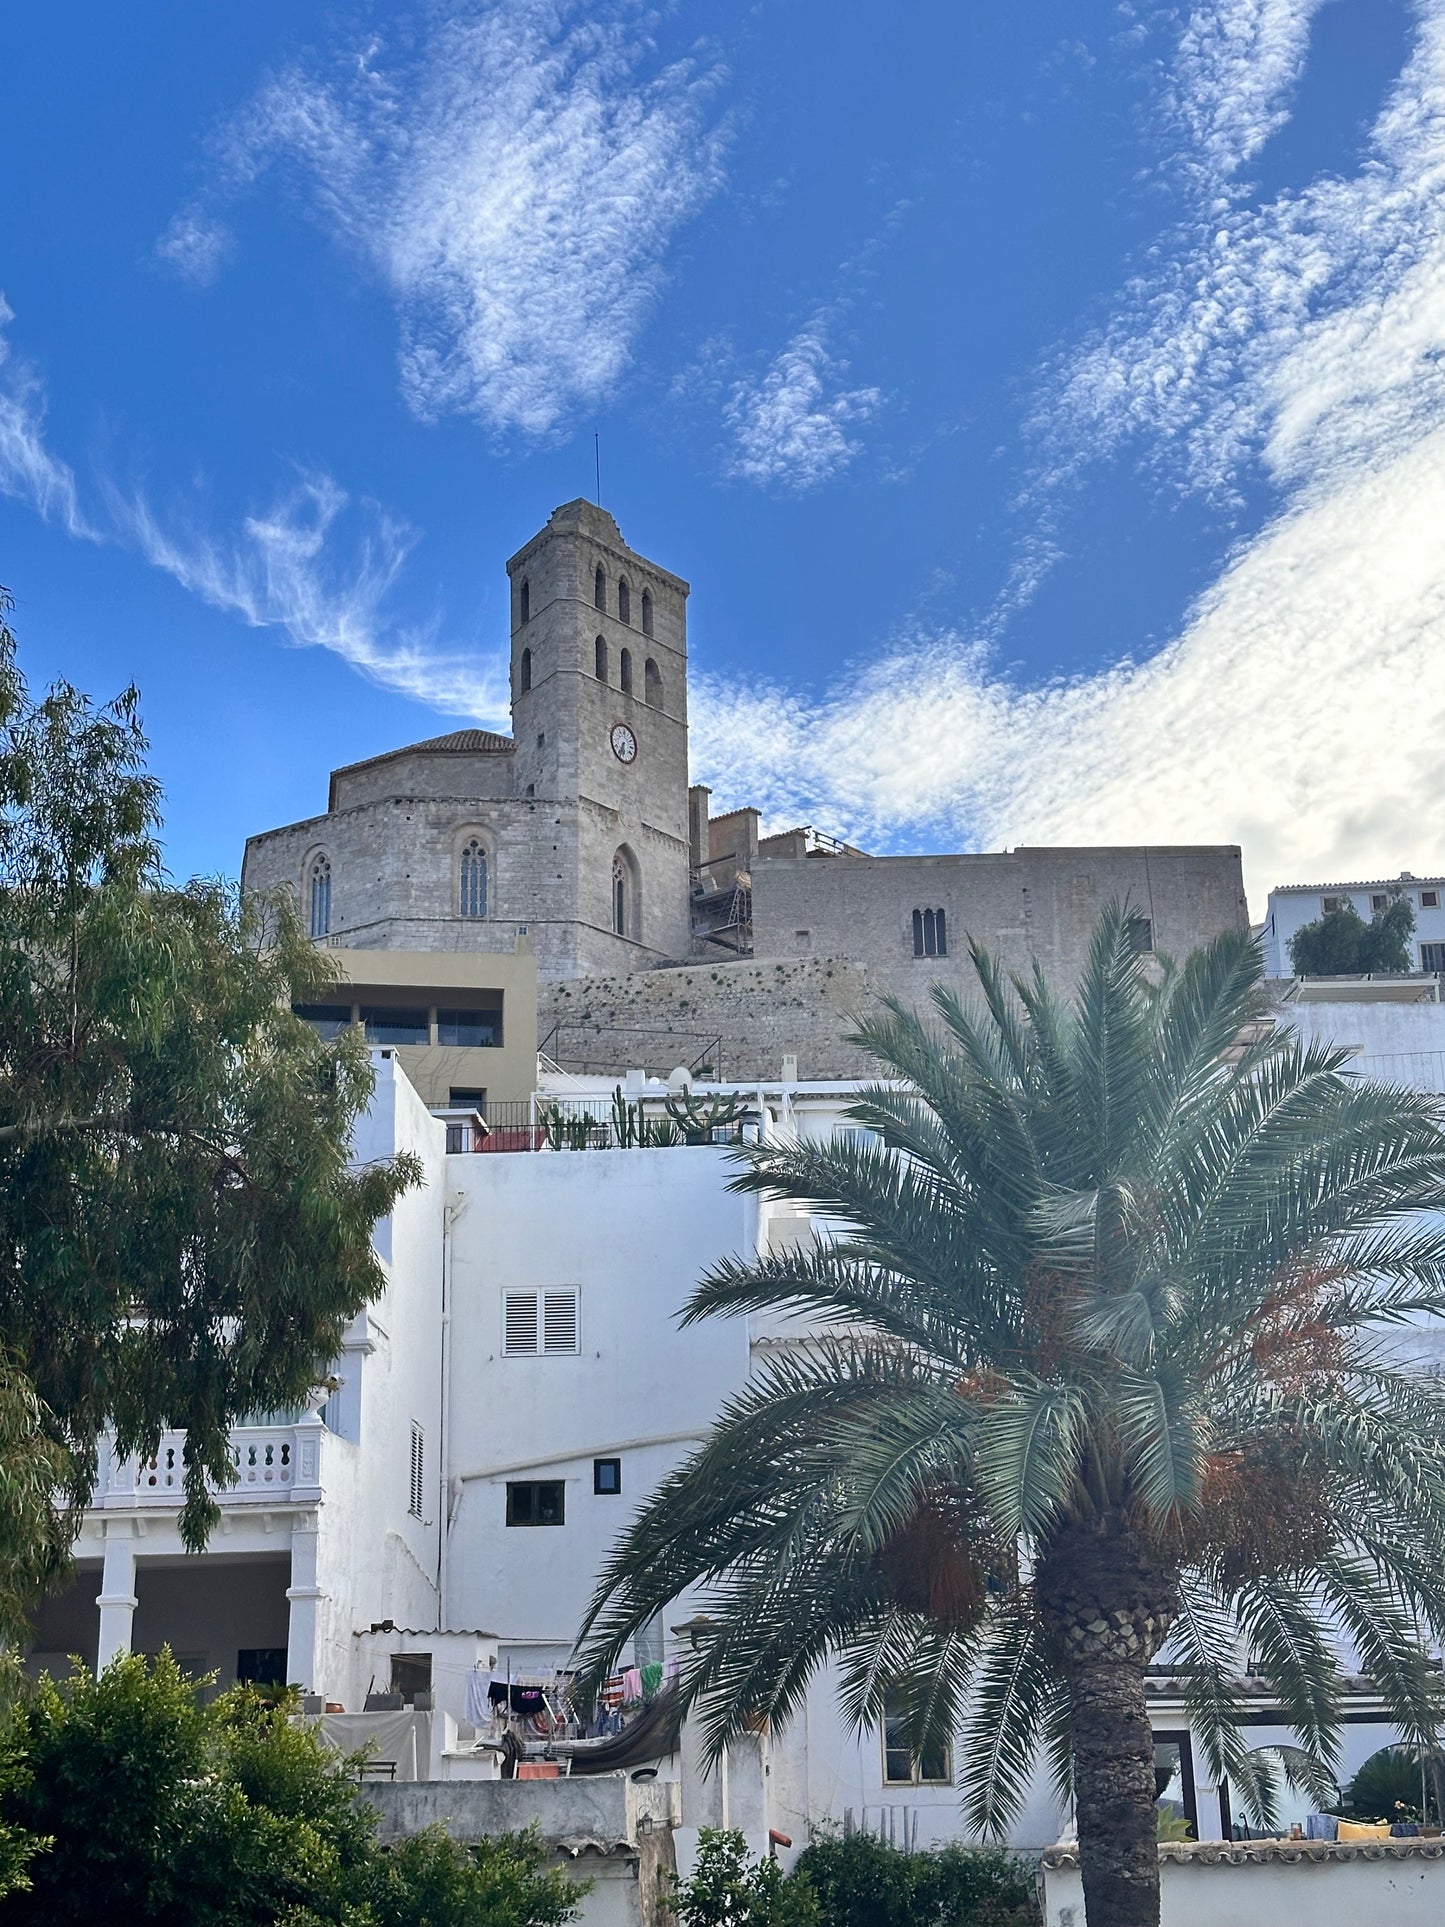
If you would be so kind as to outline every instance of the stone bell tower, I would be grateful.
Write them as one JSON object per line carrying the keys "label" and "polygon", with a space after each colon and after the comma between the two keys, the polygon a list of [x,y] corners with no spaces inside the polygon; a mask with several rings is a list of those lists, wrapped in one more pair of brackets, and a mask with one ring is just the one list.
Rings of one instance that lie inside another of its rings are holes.
{"label": "stone bell tower", "polygon": [[559,920],[572,926],[569,956],[557,958],[547,974],[569,976],[631,970],[690,954],[686,649],[687,583],[627,547],[610,513],[580,498],[555,510],[546,526],[507,562],[511,588],[511,700],[515,746],[514,797],[536,800],[536,865],[551,870]]}

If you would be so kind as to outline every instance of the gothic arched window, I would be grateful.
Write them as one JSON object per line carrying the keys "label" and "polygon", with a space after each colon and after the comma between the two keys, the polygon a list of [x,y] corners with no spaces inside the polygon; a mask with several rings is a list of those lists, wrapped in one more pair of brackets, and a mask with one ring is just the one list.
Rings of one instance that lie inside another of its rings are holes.
{"label": "gothic arched window", "polygon": [[647,704],[658,707],[662,706],[662,681],[657,663],[654,659],[648,658],[645,663],[644,678],[644,693]]}
{"label": "gothic arched window", "polygon": [[488,861],[486,852],[479,839],[474,836],[467,843],[461,853],[459,877],[459,913],[462,918],[483,919],[488,915]]}
{"label": "gothic arched window", "polygon": [[615,933],[625,937],[628,933],[628,872],[624,861],[620,853],[614,857],[612,879],[613,928]]}
{"label": "gothic arched window", "polygon": [[606,610],[606,577],[602,565],[598,564],[595,572],[594,591],[594,600],[597,609]]}
{"label": "gothic arched window", "polygon": [[618,591],[618,616],[622,622],[630,624],[630,609],[631,603],[629,583],[623,578],[619,580]]}
{"label": "gothic arched window", "polygon": [[619,663],[620,675],[620,687],[623,693],[631,694],[633,686],[632,677],[632,663],[631,652],[625,648],[620,651]]}
{"label": "gothic arched window", "polygon": [[530,588],[528,579],[524,579],[521,585],[519,601],[521,626],[525,626],[530,621]]}
{"label": "gothic arched window", "polygon": [[597,679],[606,682],[608,678],[608,649],[604,636],[598,635],[595,640],[595,674]]}
{"label": "gothic arched window", "polygon": [[523,650],[520,661],[520,690],[523,694],[532,688],[532,655],[529,647]]}
{"label": "gothic arched window", "polygon": [[914,909],[912,916],[914,955],[918,957],[946,956],[947,952],[945,911],[941,908]]}
{"label": "gothic arched window", "polygon": [[653,600],[650,591],[644,587],[641,599],[641,624],[644,635],[651,637],[653,633]]}
{"label": "gothic arched window", "polygon": [[329,935],[331,927],[331,869],[329,858],[324,854],[318,854],[310,867],[309,884],[309,929],[312,939]]}

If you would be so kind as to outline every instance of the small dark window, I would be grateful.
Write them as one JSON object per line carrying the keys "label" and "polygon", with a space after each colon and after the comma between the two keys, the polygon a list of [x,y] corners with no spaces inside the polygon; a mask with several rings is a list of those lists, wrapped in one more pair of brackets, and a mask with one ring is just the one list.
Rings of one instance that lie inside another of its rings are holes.
{"label": "small dark window", "polygon": [[942,908],[914,909],[912,916],[912,925],[914,956],[919,957],[945,956],[947,952],[946,914]]}
{"label": "small dark window", "polygon": [[313,939],[329,935],[331,925],[331,867],[328,858],[323,854],[314,859],[311,870],[310,882],[309,931]]}
{"label": "small dark window", "polygon": [[599,564],[596,569],[594,584],[594,606],[600,610],[606,610],[606,579],[603,567]]}
{"label": "small dark window", "polygon": [[292,1006],[294,1014],[310,1025],[321,1038],[329,1040],[334,1038],[351,1023],[351,1006],[335,1004],[297,1004]]}
{"label": "small dark window", "polygon": [[519,601],[520,611],[520,623],[524,626],[530,621],[530,588],[528,579],[524,579],[521,585]]}
{"label": "small dark window", "polygon": [[633,689],[632,672],[632,660],[630,650],[623,648],[620,653],[619,665],[620,671],[620,687],[623,693],[631,695]]}
{"label": "small dark window", "polygon": [[452,1108],[466,1108],[475,1110],[485,1115],[487,1096],[486,1088],[466,1087],[449,1087],[449,1103]]}
{"label": "small dark window", "polygon": [[1152,923],[1150,919],[1139,915],[1129,917],[1127,928],[1127,938],[1129,946],[1133,953],[1142,955],[1153,951]]}
{"label": "small dark window", "polygon": [[1323,915],[1341,914],[1347,907],[1349,901],[1345,897],[1328,895],[1321,898]]}
{"label": "small dark window", "polygon": [[1445,972],[1445,943],[1422,943],[1420,947],[1421,969],[1427,972]]}
{"label": "small dark window", "polygon": [[288,1648],[269,1649],[241,1649],[237,1651],[236,1680],[238,1684],[249,1684],[261,1686],[282,1686],[286,1683]]}
{"label": "small dark window", "polygon": [[630,589],[625,577],[619,581],[618,590],[618,613],[620,621],[630,624],[631,619],[630,608]]}
{"label": "small dark window", "polygon": [[1371,896],[1371,908],[1373,913],[1382,913],[1389,907],[1389,897],[1384,893],[1376,893]]}
{"label": "small dark window", "polygon": [[532,684],[532,656],[529,648],[523,650],[520,663],[520,690],[524,693],[531,690]]}
{"label": "small dark window", "polygon": [[621,1459],[616,1457],[594,1459],[594,1495],[615,1496],[621,1494]]}
{"label": "small dark window", "polygon": [[603,636],[598,635],[595,640],[595,674],[597,679],[606,682],[608,678],[608,651],[606,642]]}
{"label": "small dark window", "polygon": [[413,1706],[417,1695],[430,1693],[432,1689],[432,1655],[428,1653],[416,1654],[394,1654],[391,1659],[391,1692],[401,1695],[406,1705]]}
{"label": "small dark window", "polygon": [[562,1526],[565,1521],[565,1487],[563,1481],[529,1481],[525,1482],[508,1482],[506,1489],[506,1523],[508,1527],[539,1526]]}
{"label": "small dark window", "polygon": [[368,1044],[395,1045],[427,1044],[429,1040],[428,1014],[425,1009],[362,1006],[360,1015]]}
{"label": "small dark window", "polygon": [[641,624],[644,635],[651,637],[654,632],[653,627],[653,601],[650,591],[644,588],[641,599]]}
{"label": "small dark window", "polygon": [[537,737],[537,749],[540,751],[545,748],[546,739],[545,732],[540,732]]}
{"label": "small dark window", "polygon": [[1422,909],[1435,909],[1439,907],[1439,892],[1435,890],[1422,890],[1420,894],[1420,904]]}
{"label": "small dark window", "polygon": [[502,1040],[501,1012],[492,1009],[439,1008],[437,1012],[437,1044],[466,1048],[483,1048],[500,1047]]}
{"label": "small dark window", "polygon": [[648,658],[645,663],[644,682],[645,701],[651,706],[660,707],[662,703],[662,683],[659,669],[655,660]]}

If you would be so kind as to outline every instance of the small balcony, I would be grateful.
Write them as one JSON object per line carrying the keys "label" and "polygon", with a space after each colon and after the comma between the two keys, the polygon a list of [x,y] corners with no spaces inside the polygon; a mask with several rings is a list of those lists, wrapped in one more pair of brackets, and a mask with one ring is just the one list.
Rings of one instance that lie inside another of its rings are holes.
{"label": "small balcony", "polygon": [[[320,1495],[322,1442],[327,1430],[317,1419],[293,1423],[259,1424],[235,1428],[229,1445],[237,1479],[230,1485],[212,1488],[220,1506],[273,1506],[279,1503],[314,1503]],[[100,1508],[179,1507],[184,1499],[184,1430],[164,1432],[153,1457],[120,1459],[111,1448],[104,1447],[93,1505]]]}

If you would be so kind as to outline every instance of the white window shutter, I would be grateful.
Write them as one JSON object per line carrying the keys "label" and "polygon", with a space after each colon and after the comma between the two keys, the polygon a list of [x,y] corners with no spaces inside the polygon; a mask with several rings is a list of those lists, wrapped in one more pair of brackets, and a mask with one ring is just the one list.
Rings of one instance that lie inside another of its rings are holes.
{"label": "white window shutter", "polygon": [[508,1355],[535,1355],[539,1350],[538,1313],[537,1293],[532,1292],[507,1292],[504,1296],[504,1353]]}
{"label": "white window shutter", "polygon": [[424,1436],[422,1428],[413,1420],[411,1427],[410,1492],[410,1512],[420,1520],[423,1516],[425,1492],[424,1449]]}
{"label": "white window shutter", "polygon": [[543,1348],[546,1353],[576,1353],[578,1349],[578,1303],[576,1289],[543,1293]]}

